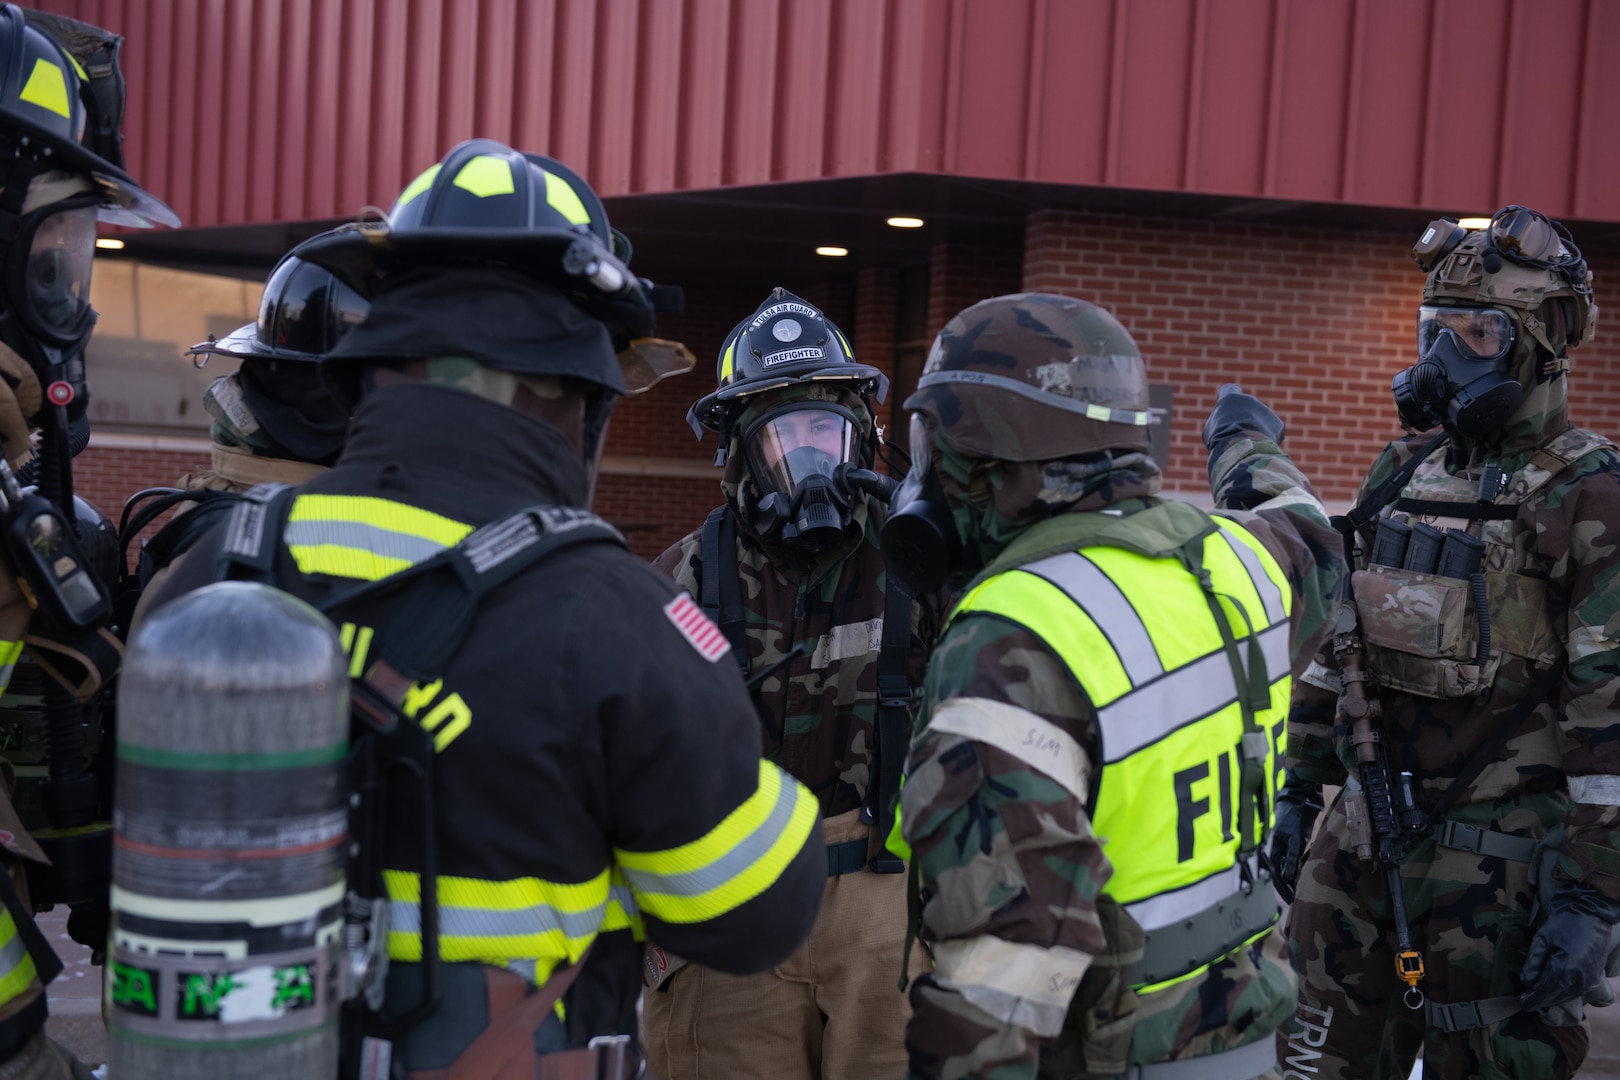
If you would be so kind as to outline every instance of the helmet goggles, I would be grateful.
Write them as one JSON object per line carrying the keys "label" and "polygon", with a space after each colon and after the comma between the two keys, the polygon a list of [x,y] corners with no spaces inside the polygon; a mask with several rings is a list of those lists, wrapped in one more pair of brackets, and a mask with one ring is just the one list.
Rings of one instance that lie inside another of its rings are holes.
{"label": "helmet goggles", "polygon": [[16,238],[6,251],[7,290],[28,330],[59,347],[72,344],[82,338],[91,315],[90,288],[100,199],[94,195],[80,195],[30,211],[20,219]]}
{"label": "helmet goggles", "polygon": [[1509,354],[1514,347],[1516,336],[1514,321],[1501,309],[1423,305],[1419,308],[1417,324],[1417,343],[1419,356],[1428,356],[1442,335],[1449,335],[1462,357],[1480,361],[1496,361]]}
{"label": "helmet goggles", "polygon": [[825,401],[801,401],[767,413],[750,425],[744,433],[743,444],[753,479],[763,493],[777,492],[792,498],[810,476],[832,477],[838,464],[852,463],[860,444],[861,424],[851,409]]}

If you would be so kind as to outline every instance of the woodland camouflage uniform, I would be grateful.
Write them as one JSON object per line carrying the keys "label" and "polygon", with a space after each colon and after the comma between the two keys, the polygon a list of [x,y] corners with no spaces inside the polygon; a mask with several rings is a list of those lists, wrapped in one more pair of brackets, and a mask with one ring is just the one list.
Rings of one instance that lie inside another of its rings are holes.
{"label": "woodland camouflage uniform", "polygon": [[[1412,939],[1426,961],[1427,1008],[1409,1009],[1395,975],[1390,900],[1384,872],[1357,859],[1347,837],[1343,796],[1331,806],[1303,867],[1287,928],[1302,970],[1298,1018],[1278,1032],[1279,1055],[1288,1078],[1405,1076],[1421,1046],[1426,1077],[1570,1077],[1589,1048],[1580,998],[1539,1012],[1515,1011],[1527,951],[1559,883],[1583,883],[1612,902],[1620,896],[1620,592],[1620,457],[1610,440],[1571,425],[1561,349],[1543,346],[1547,272],[1514,266],[1480,281],[1481,233],[1474,233],[1451,260],[1462,288],[1429,287],[1424,293],[1506,308],[1519,325],[1518,347],[1509,360],[1525,395],[1504,426],[1473,438],[1447,426],[1450,442],[1428,455],[1401,491],[1401,498],[1469,503],[1492,494],[1505,515],[1481,522],[1491,650],[1483,672],[1471,666],[1478,641],[1473,606],[1449,606],[1445,580],[1383,570],[1357,574],[1355,591],[1390,769],[1413,773],[1420,805],[1434,825],[1437,800],[1454,799],[1445,817],[1489,832],[1459,832],[1444,846],[1426,830],[1411,846],[1399,870]],[[1297,683],[1289,727],[1287,768],[1294,783],[1341,785],[1357,768],[1344,730],[1333,727],[1340,683],[1332,653]],[[1371,468],[1357,501],[1435,440],[1432,431],[1391,442]],[[1505,745],[1463,790],[1447,796],[1466,761],[1509,724]],[[1457,530],[1475,522],[1391,506],[1383,516]],[[1542,701],[1526,712],[1527,693],[1563,657],[1568,666]],[[1490,999],[1511,1015],[1476,1018],[1437,1008]],[[1494,833],[1523,838],[1512,856],[1470,848]],[[1358,539],[1357,568],[1365,572],[1375,529],[1368,525]],[[1496,492],[1479,493],[1487,465],[1497,465],[1505,478]],[[1590,315],[1583,334],[1572,331],[1570,345],[1591,337]],[[1530,282],[1514,296],[1503,285]],[[1600,1004],[1606,984],[1586,1001]]]}
{"label": "woodland camouflage uniform", "polygon": [[[913,1077],[1105,1077],[1137,1064],[1213,1054],[1266,1040],[1293,1007],[1294,977],[1280,933],[1263,931],[1186,981],[1138,995],[1126,970],[1142,956],[1143,930],[1103,889],[1126,857],[1093,832],[1091,815],[1101,771],[1099,714],[1086,689],[1048,643],[1009,619],[960,611],[951,618],[930,662],[903,792],[903,830],[921,875],[922,938],[933,950],[991,939],[1069,956],[1083,973],[1050,1028],[997,1018],[953,984],[944,968],[914,980],[907,1040]],[[1159,467],[1144,453],[1146,436],[1112,423],[1075,422],[1102,432],[1096,442],[1117,447],[1140,441],[1140,449],[1051,460],[1065,435],[1028,392],[991,400],[958,383],[927,388],[905,403],[928,417],[936,468],[968,552],[968,568],[991,564],[978,581],[1002,570],[1012,544],[1027,544],[1047,530],[1073,529],[1082,519],[1102,527],[1161,506]],[[1145,380],[1128,334],[1104,310],[1058,297],[1024,296],[987,301],[958,315],[939,336],[923,379],[950,355],[972,349],[969,367],[1024,378],[1029,386],[1087,403],[1145,409]],[[1273,556],[1293,593],[1287,656],[1295,673],[1305,665],[1329,624],[1331,600],[1342,565],[1339,542],[1308,482],[1279,447],[1281,422],[1273,434],[1235,428],[1213,443],[1208,470],[1218,516],[1241,527]],[[1057,728],[1077,745],[1076,776],[1066,781],[997,745],[928,727],[955,698],[1012,705]],[[1018,338],[1028,333],[1074,362],[1033,366]],[[1105,365],[1110,355],[1132,357],[1140,386]],[[1185,576],[1180,564],[1165,560],[1155,572]],[[1142,804],[1132,813],[1161,814],[1163,806]],[[1267,739],[1281,743],[1281,713]],[[964,454],[963,439],[981,450]]]}
{"label": "woodland camouflage uniform", "polygon": [[[718,430],[726,455],[721,487],[735,532],[734,559],[706,548],[701,527],[667,550],[653,564],[698,600],[735,562],[750,675],[759,676],[801,646],[802,654],[762,679],[754,692],[766,757],[806,785],[819,801],[830,859],[820,915],[808,942],[771,972],[741,978],[690,965],[650,947],[643,1022],[651,1066],[665,1080],[739,1080],[769,1072],[778,1080],[901,1076],[906,1002],[897,989],[906,916],[904,867],[884,854],[879,822],[862,812],[878,803],[879,682],[889,577],[877,542],[884,511],[880,499],[855,494],[837,538],[824,546],[791,542],[781,526],[762,528],[757,508],[770,491],[743,437],[775,416],[817,414],[822,406],[846,411],[855,424],[855,463],[868,467],[877,436],[869,398],[887,388],[880,372],[855,362],[842,335],[809,304],[779,289],[728,338],[717,380],[721,388],[692,410]],[[938,597],[922,595],[910,601],[905,683],[919,687],[941,614]],[[891,723],[896,783],[908,722]],[[729,386],[738,396],[711,410]],[[777,359],[811,352],[803,361]],[[883,873],[869,863],[884,858]]]}

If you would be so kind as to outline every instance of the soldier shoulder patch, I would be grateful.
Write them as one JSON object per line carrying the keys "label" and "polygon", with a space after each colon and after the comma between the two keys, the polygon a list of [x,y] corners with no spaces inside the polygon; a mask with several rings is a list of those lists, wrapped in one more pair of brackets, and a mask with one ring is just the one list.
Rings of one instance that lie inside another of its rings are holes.
{"label": "soldier shoulder patch", "polygon": [[683,592],[663,608],[664,613],[692,646],[709,662],[716,662],[730,650],[730,645],[722,632],[705,614],[689,595]]}

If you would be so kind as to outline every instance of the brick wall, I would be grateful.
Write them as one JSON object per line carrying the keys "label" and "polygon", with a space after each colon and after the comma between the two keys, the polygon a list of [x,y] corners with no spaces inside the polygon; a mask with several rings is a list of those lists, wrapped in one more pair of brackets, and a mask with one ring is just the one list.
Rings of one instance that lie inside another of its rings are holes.
{"label": "brick wall", "polygon": [[[1173,426],[1167,487],[1188,491],[1207,490],[1199,431],[1220,384],[1238,381],[1275,407],[1289,425],[1287,446],[1327,500],[1350,500],[1367,466],[1385,442],[1401,434],[1389,390],[1391,377],[1414,358],[1413,324],[1423,279],[1409,255],[1414,236],[1399,233],[1301,228],[1045,211],[1030,216],[1024,252],[1024,288],[1085,298],[1107,307],[1127,326],[1144,352],[1151,381],[1174,385]],[[1599,327],[1599,339],[1574,353],[1570,390],[1575,422],[1620,437],[1620,329]],[[1620,252],[1588,250],[1602,308],[1620,311]]]}
{"label": "brick wall", "polygon": [[[982,298],[1023,288],[1069,294],[1099,302],[1119,316],[1142,346],[1152,380],[1174,385],[1172,444],[1167,471],[1168,487],[1187,492],[1206,490],[1199,430],[1220,383],[1238,380],[1276,407],[1289,424],[1289,448],[1329,501],[1347,501],[1378,448],[1399,433],[1388,388],[1391,375],[1411,362],[1413,313],[1422,286],[1406,233],[1311,229],[1117,215],[1040,212],[1030,218],[1023,248],[936,244],[930,269],[929,326],[933,333],[955,312]],[[725,334],[763,301],[774,280],[753,285],[689,287],[686,313],[661,319],[660,333],[685,342],[698,357],[695,369],[619,405],[609,431],[609,467],[599,483],[597,511],[624,528],[638,554],[651,557],[697,525],[720,498],[712,435],[699,444],[683,420],[689,405],[714,387],[715,362]],[[780,282],[824,309],[850,338],[859,358],[891,370],[895,319],[895,274],[887,267],[862,268],[854,289],[845,284]],[[130,492],[167,483],[205,462],[204,451],[92,449],[75,464],[79,490],[114,518]],[[1570,387],[1576,421],[1620,437],[1620,327],[1600,325],[1597,341],[1575,352]],[[1620,250],[1588,247],[1601,307],[1620,313]]]}

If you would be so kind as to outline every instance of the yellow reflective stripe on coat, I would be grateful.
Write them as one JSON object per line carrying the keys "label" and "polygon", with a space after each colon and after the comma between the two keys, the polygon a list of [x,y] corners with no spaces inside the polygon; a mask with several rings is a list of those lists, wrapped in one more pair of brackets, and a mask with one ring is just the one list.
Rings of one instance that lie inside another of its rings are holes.
{"label": "yellow reflective stripe on coat", "polygon": [[[611,876],[606,868],[594,878],[580,883],[555,883],[536,878],[495,881],[441,875],[438,880],[439,955],[447,962],[479,962],[503,967],[532,962],[536,985],[542,984],[557,965],[577,961],[607,922]],[[398,961],[422,960],[420,877],[412,872],[385,870],[383,877],[390,908],[389,956]]]}
{"label": "yellow reflective stripe on coat", "polygon": [[35,981],[37,975],[34,963],[18,930],[11,912],[0,906],[0,1006],[4,1006],[23,992]]}
{"label": "yellow reflective stripe on coat", "polygon": [[991,578],[963,598],[955,614],[987,613],[1024,627],[1041,639],[1065,662],[1098,709],[1101,772],[1090,813],[1093,829],[1105,842],[1115,872],[1102,890],[1151,930],[1191,917],[1221,898],[1203,895],[1214,887],[1223,897],[1235,889],[1245,772],[1260,768],[1266,810],[1274,804],[1275,767],[1291,685],[1288,617],[1293,599],[1277,561],[1237,525],[1219,520],[1219,530],[1203,539],[1202,560],[1245,667],[1251,662],[1250,635],[1256,638],[1269,686],[1269,706],[1253,716],[1264,737],[1246,740],[1243,711],[1228,654],[1200,583],[1173,558],[1150,558],[1121,548],[1089,547],[1034,562]]}
{"label": "yellow reflective stripe on coat", "polygon": [[372,581],[400,572],[456,544],[473,531],[473,526],[415,507],[372,496],[300,495],[295,501],[282,537],[301,572]]}
{"label": "yellow reflective stripe on coat", "polygon": [[20,657],[23,647],[23,641],[8,641],[0,640],[0,693],[8,687],[17,662]]}
{"label": "yellow reflective stripe on coat", "polygon": [[705,836],[684,845],[662,851],[638,852],[615,849],[615,857],[634,893],[641,911],[665,922],[684,924],[700,922],[721,916],[767,890],[798,854],[820,818],[819,804],[806,788],[774,765],[761,760],[757,790]]}

